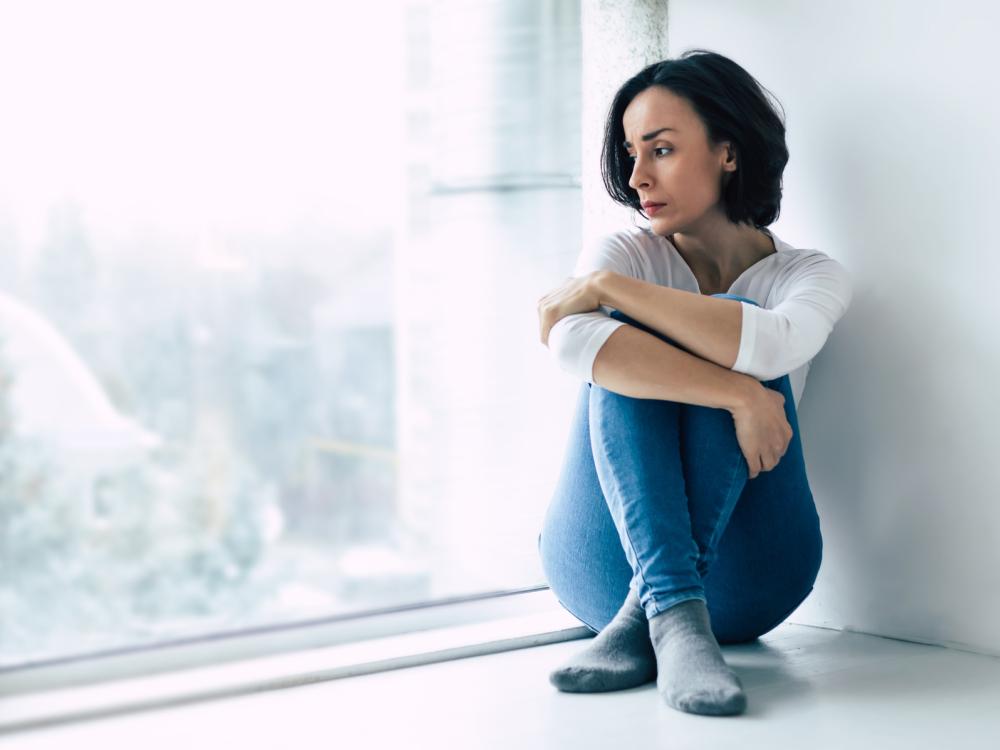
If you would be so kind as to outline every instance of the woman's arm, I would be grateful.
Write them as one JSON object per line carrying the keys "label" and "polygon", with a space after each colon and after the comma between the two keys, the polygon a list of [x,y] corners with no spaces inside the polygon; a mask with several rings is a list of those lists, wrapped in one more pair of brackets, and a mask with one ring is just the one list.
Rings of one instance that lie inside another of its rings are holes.
{"label": "woman's arm", "polygon": [[729,370],[736,362],[739,353],[742,327],[743,303],[737,300],[708,296],[659,285],[609,271],[594,274],[593,283],[601,304],[618,310],[631,318],[672,339],[689,352]]}
{"label": "woman's arm", "polygon": [[636,398],[659,399],[729,410],[733,418],[738,443],[746,460],[750,479],[773,468],[784,454],[793,434],[785,414],[784,396],[776,390],[769,389],[752,377],[726,369],[688,353],[634,326],[626,324],[614,331],[598,352],[593,368],[595,383],[611,391]]}
{"label": "woman's arm", "polygon": [[631,325],[621,326],[610,335],[598,352],[593,365],[593,383],[619,394],[636,398],[667,400],[724,409],[735,413],[760,396],[759,391],[764,387],[753,377],[735,372],[691,354]]}

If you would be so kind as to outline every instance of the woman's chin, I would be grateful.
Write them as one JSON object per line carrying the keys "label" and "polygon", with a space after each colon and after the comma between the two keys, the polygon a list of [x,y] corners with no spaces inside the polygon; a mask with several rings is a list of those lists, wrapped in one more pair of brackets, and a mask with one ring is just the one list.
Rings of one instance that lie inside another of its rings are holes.
{"label": "woman's chin", "polygon": [[655,216],[649,218],[651,231],[656,234],[662,236],[668,236],[675,232],[671,223]]}

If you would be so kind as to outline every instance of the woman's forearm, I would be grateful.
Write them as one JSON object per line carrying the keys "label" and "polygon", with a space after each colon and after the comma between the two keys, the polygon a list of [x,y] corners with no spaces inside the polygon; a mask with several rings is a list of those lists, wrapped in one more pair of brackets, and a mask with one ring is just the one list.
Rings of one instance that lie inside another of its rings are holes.
{"label": "woman's forearm", "polygon": [[666,336],[698,357],[726,368],[731,368],[737,360],[741,343],[742,323],[742,303],[736,300],[705,295],[660,285],[608,271],[595,274],[592,283],[601,304],[616,309],[633,319]]}
{"label": "woman's forearm", "polygon": [[598,352],[593,364],[593,383],[614,392],[636,398],[667,400],[735,411],[753,397],[754,389],[764,387],[750,376],[732,371],[691,354],[631,325],[623,325],[613,332]]}

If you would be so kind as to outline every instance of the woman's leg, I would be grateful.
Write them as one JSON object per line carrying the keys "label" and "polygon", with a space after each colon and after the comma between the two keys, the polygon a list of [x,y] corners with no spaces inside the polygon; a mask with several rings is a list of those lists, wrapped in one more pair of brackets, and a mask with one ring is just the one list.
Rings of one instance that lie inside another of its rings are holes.
{"label": "woman's leg", "polygon": [[[650,639],[648,621],[635,592],[627,588],[632,574],[599,484],[591,447],[588,417],[591,385],[584,383],[581,388],[561,474],[547,513],[539,543],[543,567],[551,588],[560,603],[598,635],[584,649],[550,674],[549,681],[560,690],[568,692],[605,692],[639,686],[657,678],[656,653]],[[622,581],[629,595],[621,593]]]}
{"label": "woman's leg", "polygon": [[[777,466],[748,481],[745,458],[740,460],[743,487],[727,521],[715,521],[695,506],[693,514],[699,517],[696,539],[709,539],[698,560],[714,631],[720,643],[748,642],[778,626],[803,602],[812,590],[821,565],[823,544],[819,518],[808,480],[797,414],[789,376],[761,383],[785,396],[785,416],[794,434]],[[731,416],[723,411],[687,404],[682,409],[685,472],[693,496],[700,495],[699,481],[711,470],[695,447],[705,440],[732,440],[738,450]],[[712,427],[712,418],[725,413],[727,427]]]}
{"label": "woman's leg", "polygon": [[[735,437],[731,416],[724,410],[663,401],[632,399],[586,383],[582,386],[564,465],[538,541],[544,570],[558,601],[596,633],[613,619],[634,580],[648,616],[688,599],[707,600],[713,632],[720,643],[748,641],[778,625],[808,594],[818,571],[822,544],[815,508],[806,477],[790,384],[785,376],[763,384],[781,391],[794,437],[778,466],[748,482],[746,464]],[[670,342],[629,318],[615,315]]]}
{"label": "woman's leg", "polygon": [[543,571],[553,593],[561,605],[595,633],[605,629],[626,596],[633,573],[625,554],[600,486],[590,443],[589,408],[591,385],[583,382],[579,391],[560,474],[546,511],[538,543]]}

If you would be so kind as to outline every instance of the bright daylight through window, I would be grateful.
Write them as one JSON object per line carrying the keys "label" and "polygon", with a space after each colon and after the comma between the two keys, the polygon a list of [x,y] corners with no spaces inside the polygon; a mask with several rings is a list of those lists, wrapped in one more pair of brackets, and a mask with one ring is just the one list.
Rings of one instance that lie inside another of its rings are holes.
{"label": "bright daylight through window", "polygon": [[395,0],[377,3],[100,0],[35,0],[3,4],[0,22],[0,99],[4,111],[0,183],[0,668],[77,653],[542,584],[536,540],[565,446],[576,385],[555,367],[538,339],[536,300],[570,273],[580,245],[580,0]]}

